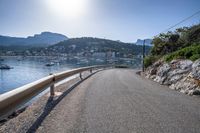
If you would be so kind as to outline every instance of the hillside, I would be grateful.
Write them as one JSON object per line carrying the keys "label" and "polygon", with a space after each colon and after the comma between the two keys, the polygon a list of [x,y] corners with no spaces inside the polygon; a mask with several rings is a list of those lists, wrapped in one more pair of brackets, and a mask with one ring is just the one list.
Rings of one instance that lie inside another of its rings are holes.
{"label": "hillside", "polygon": [[[59,43],[55,45],[50,46],[48,49],[48,51],[57,51],[63,53],[72,53],[91,52],[105,52],[110,51],[115,52],[121,54],[127,54],[137,55],[142,53],[142,46],[137,45],[129,43],[125,43],[118,41],[114,41],[105,39],[86,37],[82,37],[84,38],[77,38],[69,39],[65,41]],[[148,53],[150,49],[150,48],[148,45],[146,48],[146,52]]]}
{"label": "hillside", "polygon": [[167,61],[172,61],[174,59],[189,59],[193,61],[194,61],[200,58],[200,48],[199,50],[200,42],[200,24],[189,27],[185,27],[176,29],[174,32],[171,31],[167,33],[163,33],[158,36],[154,37],[152,44],[153,43],[154,44],[150,53],[150,57],[149,55],[145,60],[145,66],[147,67],[151,65],[156,61],[160,59]]}
{"label": "hillside", "polygon": [[[88,57],[94,54],[100,55],[110,53],[115,54],[116,57],[124,57],[131,58],[135,56],[140,56],[142,53],[142,46],[130,43],[125,43],[123,42],[97,38],[87,37],[83,37],[81,38],[73,38],[63,41],[51,46],[42,48],[40,47],[34,47],[27,49],[23,47],[18,47],[10,53],[8,54],[6,48],[2,48],[1,51],[1,55],[17,55],[34,56],[82,56],[86,56]],[[151,46],[146,46],[146,53],[147,55],[150,51]]]}
{"label": "hillside", "polygon": [[144,73],[146,77],[151,79],[163,85],[165,85],[169,86],[172,90],[177,90],[186,94],[193,95],[200,95],[200,24],[189,27],[180,28],[173,32],[169,32],[165,34],[161,34],[153,39],[153,43],[154,45],[151,51],[151,52],[150,56],[146,57],[145,62],[146,69],[145,73]]}
{"label": "hillside", "polygon": [[24,47],[44,47],[52,45],[64,40],[65,40],[69,39],[65,36],[61,34],[54,33],[48,32],[43,32],[40,34],[35,34],[34,36],[30,36],[26,38],[11,37],[7,36],[0,36],[0,46],[6,48],[6,47],[11,49],[11,46]]}

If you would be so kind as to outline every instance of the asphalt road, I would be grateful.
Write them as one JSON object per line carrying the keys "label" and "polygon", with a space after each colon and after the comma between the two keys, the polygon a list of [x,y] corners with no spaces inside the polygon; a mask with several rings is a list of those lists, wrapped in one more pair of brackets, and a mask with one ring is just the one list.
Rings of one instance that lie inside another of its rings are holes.
{"label": "asphalt road", "polygon": [[105,133],[182,133],[200,133],[200,98],[195,96],[191,97],[158,84],[143,78],[136,74],[134,70],[122,69],[112,69],[99,72],[90,77],[72,90],[72,92],[64,98],[58,104],[43,121],[39,128],[38,127],[37,132],[50,132],[54,133],[57,132],[61,133],[72,132]]}

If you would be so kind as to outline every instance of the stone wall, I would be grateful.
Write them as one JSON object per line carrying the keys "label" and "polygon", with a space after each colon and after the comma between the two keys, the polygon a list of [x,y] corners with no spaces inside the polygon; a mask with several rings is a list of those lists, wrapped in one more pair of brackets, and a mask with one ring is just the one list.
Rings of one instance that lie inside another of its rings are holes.
{"label": "stone wall", "polygon": [[177,90],[183,93],[190,95],[200,95],[200,59],[194,62],[193,62],[190,60],[174,60],[168,63],[164,62],[165,61],[160,60],[156,62],[151,66],[146,69],[145,73],[144,73],[146,78],[149,78],[163,85],[167,85],[172,89]]}

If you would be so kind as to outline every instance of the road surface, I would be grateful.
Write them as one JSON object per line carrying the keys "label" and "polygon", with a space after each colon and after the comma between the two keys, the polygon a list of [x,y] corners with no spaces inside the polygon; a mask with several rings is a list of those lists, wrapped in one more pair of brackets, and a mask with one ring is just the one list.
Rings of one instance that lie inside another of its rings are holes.
{"label": "road surface", "polygon": [[62,99],[42,122],[35,132],[64,133],[69,132],[104,133],[180,133],[200,133],[200,97],[188,96],[179,92],[175,91],[143,78],[136,74],[134,70],[126,69],[112,69],[108,70],[102,71],[95,74],[83,82],[72,90],[69,95]]}

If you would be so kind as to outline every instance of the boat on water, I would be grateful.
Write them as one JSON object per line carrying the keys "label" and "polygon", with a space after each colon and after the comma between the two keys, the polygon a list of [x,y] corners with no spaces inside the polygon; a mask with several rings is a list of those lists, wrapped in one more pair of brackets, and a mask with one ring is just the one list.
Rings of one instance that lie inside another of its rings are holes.
{"label": "boat on water", "polygon": [[81,60],[77,60],[76,65],[87,64],[89,63],[89,60],[85,59],[79,59]]}
{"label": "boat on water", "polygon": [[13,69],[13,67],[11,67],[8,65],[4,64],[0,64],[0,69]]}
{"label": "boat on water", "polygon": [[59,60],[56,60],[52,61],[55,65],[60,65],[61,62]]}
{"label": "boat on water", "polygon": [[82,59],[81,58],[80,63],[86,64],[84,63],[88,63],[90,62],[86,59]]}
{"label": "boat on water", "polygon": [[77,62],[76,65],[81,65],[81,63],[79,62]]}
{"label": "boat on water", "polygon": [[48,63],[44,66],[54,66],[56,64],[53,62],[49,62],[51,63]]}
{"label": "boat on water", "polygon": [[102,59],[96,59],[96,62],[104,62],[104,60]]}

